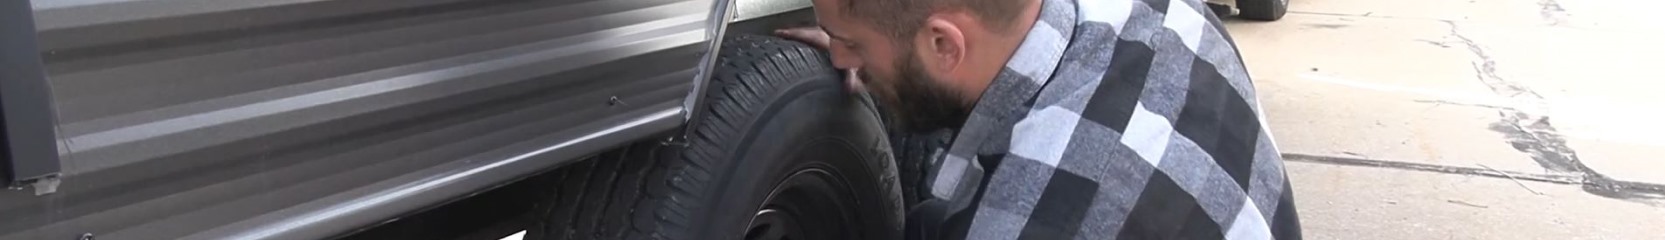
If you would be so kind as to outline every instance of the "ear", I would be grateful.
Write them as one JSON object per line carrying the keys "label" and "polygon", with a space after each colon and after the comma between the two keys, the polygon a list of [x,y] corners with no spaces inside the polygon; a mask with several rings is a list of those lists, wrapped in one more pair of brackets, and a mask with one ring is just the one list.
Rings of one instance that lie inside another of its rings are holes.
{"label": "ear", "polygon": [[951,72],[958,68],[964,61],[967,54],[966,36],[959,25],[942,17],[940,14],[927,19],[923,27],[918,31],[915,43],[915,48],[926,67],[945,72]]}

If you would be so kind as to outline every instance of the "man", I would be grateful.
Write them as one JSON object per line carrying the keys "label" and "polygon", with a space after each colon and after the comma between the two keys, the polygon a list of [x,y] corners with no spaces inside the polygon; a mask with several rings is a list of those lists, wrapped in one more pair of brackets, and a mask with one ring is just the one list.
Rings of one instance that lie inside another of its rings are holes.
{"label": "man", "polygon": [[906,129],[958,128],[952,144],[934,164],[927,182],[930,200],[918,205],[909,217],[909,238],[1038,239],[1299,239],[1300,235],[1290,187],[1278,153],[1261,117],[1252,84],[1233,44],[1215,16],[1199,0],[813,0],[820,29],[785,29],[779,33],[829,49],[835,67],[852,71],[851,88],[866,88],[884,104]]}

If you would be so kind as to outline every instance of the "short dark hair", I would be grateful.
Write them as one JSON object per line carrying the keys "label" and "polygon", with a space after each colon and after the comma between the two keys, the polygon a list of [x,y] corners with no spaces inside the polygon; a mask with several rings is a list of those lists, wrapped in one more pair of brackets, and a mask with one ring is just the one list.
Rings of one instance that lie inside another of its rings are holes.
{"label": "short dark hair", "polygon": [[983,24],[998,30],[1011,28],[1023,7],[1030,0],[844,0],[845,15],[873,24],[882,32],[899,41],[904,41],[916,33],[933,11],[949,9],[966,10],[980,17]]}

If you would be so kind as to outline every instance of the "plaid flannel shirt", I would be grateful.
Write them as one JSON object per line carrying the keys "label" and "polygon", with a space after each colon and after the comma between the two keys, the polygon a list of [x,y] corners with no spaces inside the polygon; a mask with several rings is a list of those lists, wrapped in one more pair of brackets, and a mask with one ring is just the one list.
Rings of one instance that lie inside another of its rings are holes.
{"label": "plaid flannel shirt", "polygon": [[1200,0],[1045,0],[1040,17],[1008,64],[1002,69],[936,166],[928,181],[931,197],[961,204],[955,211],[971,218],[960,234],[975,239],[1300,239],[1290,188],[1281,159],[1262,118],[1251,81],[1233,43],[1218,20]]}

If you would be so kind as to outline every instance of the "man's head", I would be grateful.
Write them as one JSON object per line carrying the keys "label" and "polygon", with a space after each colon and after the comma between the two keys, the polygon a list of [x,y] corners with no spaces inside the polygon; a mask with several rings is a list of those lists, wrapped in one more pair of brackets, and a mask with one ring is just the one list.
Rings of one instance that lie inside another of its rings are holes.
{"label": "man's head", "polygon": [[1021,41],[1024,31],[1035,19],[1025,12],[1038,11],[1038,0],[813,0],[820,25],[832,38],[829,48],[835,65],[845,69],[859,69],[861,79],[900,121],[904,129],[923,130],[959,126],[969,114],[971,108]]}

